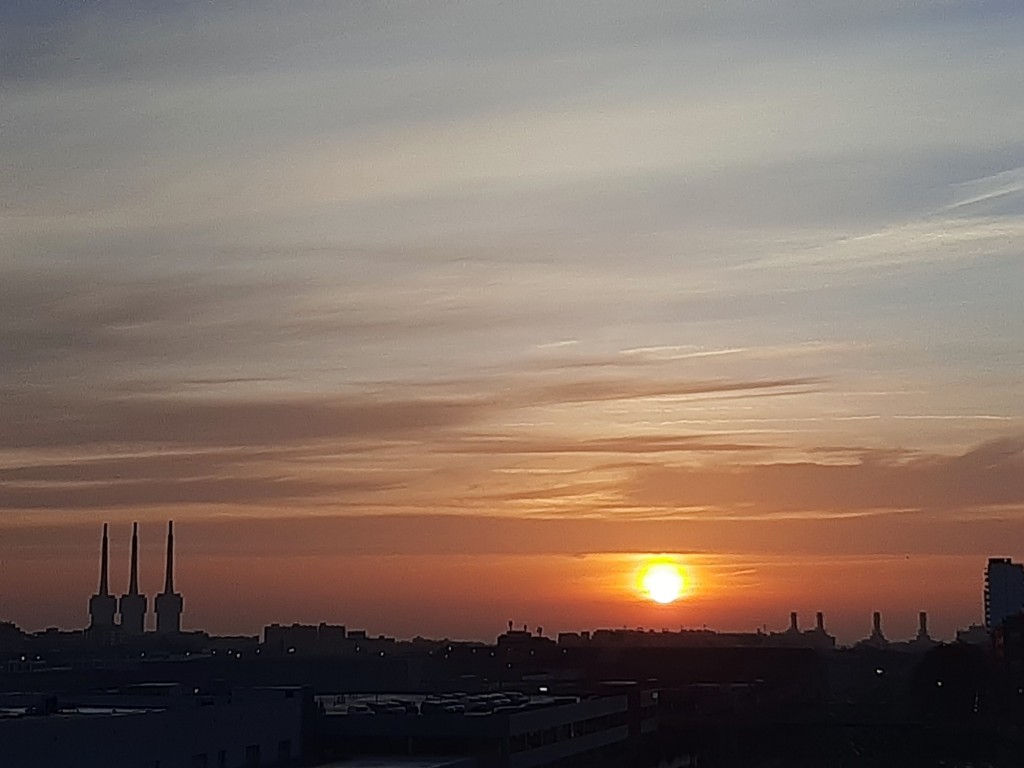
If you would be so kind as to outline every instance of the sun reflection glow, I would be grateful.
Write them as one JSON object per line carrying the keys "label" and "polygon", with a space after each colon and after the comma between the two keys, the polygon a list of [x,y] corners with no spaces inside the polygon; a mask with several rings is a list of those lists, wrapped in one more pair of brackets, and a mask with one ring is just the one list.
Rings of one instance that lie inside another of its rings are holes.
{"label": "sun reflection glow", "polygon": [[638,571],[636,581],[638,589],[645,597],[660,604],[669,604],[687,595],[691,586],[685,569],[678,564],[669,560],[659,559],[645,563]]}

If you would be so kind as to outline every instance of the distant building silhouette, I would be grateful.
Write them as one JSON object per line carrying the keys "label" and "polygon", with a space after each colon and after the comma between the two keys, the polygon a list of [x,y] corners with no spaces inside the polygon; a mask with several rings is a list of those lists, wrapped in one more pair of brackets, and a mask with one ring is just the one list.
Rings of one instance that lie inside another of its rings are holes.
{"label": "distant building silhouette", "polygon": [[991,645],[991,637],[985,625],[971,624],[968,628],[957,629],[955,636],[956,642],[982,646],[985,647]]}
{"label": "distant building silhouette", "polygon": [[138,523],[133,523],[133,528],[131,544],[130,574],[128,592],[121,597],[119,604],[122,631],[129,635],[142,635],[145,631],[145,621],[147,610],[147,598],[139,592],[138,577]]}
{"label": "distant building silhouette", "polygon": [[985,626],[990,629],[1000,626],[1007,617],[1020,613],[1024,607],[1024,565],[1012,562],[1009,558],[989,558],[985,579],[984,601],[985,613]]}
{"label": "distant building silhouette", "polygon": [[825,628],[823,612],[816,612],[816,623],[814,628],[806,631],[799,630],[798,615],[795,611],[790,613],[790,623],[788,629],[783,632],[776,633],[774,632],[769,635],[769,642],[774,645],[826,649],[834,648],[836,643],[835,637],[828,634]]}
{"label": "distant building silhouette", "polygon": [[836,640],[834,636],[830,635],[825,628],[824,613],[820,611],[816,613],[816,621],[814,629],[803,633],[805,640],[813,640],[810,647],[827,648],[834,648],[836,644]]}
{"label": "distant building silhouette", "polygon": [[349,635],[345,626],[322,623],[318,625],[305,625],[294,623],[289,626],[275,623],[264,627],[264,637],[263,650],[270,655],[331,656],[353,652],[360,641],[365,646],[367,639],[364,632],[354,631]]}
{"label": "distant building silhouette", "polygon": [[108,578],[109,547],[108,540],[108,526],[105,522],[103,529],[101,552],[101,567],[98,591],[89,599],[90,631],[100,633],[111,633],[115,627],[115,616],[117,609],[117,599],[109,593]]}
{"label": "distant building silhouette", "polygon": [[889,646],[891,650],[902,652],[917,653],[924,653],[941,644],[930,636],[928,628],[928,619],[927,612],[921,611],[919,615],[918,630],[916,636],[909,641],[890,643]]}
{"label": "distant building silhouette", "polygon": [[870,638],[873,641],[879,642],[883,644],[887,642],[882,630],[881,621],[881,613],[877,611],[873,613],[873,621],[872,632]]}
{"label": "distant building silhouette", "polygon": [[889,642],[885,636],[882,629],[881,612],[875,611],[872,616],[872,630],[870,636],[856,644],[859,647],[864,647],[880,649],[884,649],[889,647]]}
{"label": "distant building silhouette", "polygon": [[921,611],[919,614],[919,628],[915,640],[918,642],[933,642],[933,641],[928,632],[928,625],[927,612]]}
{"label": "distant building silhouette", "polygon": [[173,521],[169,521],[168,525],[166,567],[164,591],[155,597],[156,631],[160,634],[176,634],[181,632],[181,616],[183,605],[183,599],[181,595],[174,592],[173,579],[173,560],[174,550]]}

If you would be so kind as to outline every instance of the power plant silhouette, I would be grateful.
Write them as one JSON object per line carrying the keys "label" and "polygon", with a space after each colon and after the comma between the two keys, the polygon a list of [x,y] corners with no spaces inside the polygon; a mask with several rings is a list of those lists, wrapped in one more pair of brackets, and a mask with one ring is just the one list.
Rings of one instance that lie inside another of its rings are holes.
{"label": "power plant silhouette", "polygon": [[[108,525],[104,523],[101,550],[101,565],[98,591],[89,599],[90,633],[108,635],[120,631],[123,635],[140,636],[145,633],[148,599],[139,591],[138,568],[138,523],[133,523],[129,583],[128,590],[119,600],[110,594],[108,577],[109,553]],[[173,521],[168,521],[164,591],[155,596],[156,632],[162,635],[180,634],[183,597],[173,589],[173,566],[174,544]],[[120,623],[116,620],[119,613]]]}

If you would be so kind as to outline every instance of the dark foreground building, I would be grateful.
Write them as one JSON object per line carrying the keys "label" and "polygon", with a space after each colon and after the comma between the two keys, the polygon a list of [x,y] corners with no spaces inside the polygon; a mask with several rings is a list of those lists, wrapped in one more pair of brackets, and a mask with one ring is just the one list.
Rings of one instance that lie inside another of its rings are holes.
{"label": "dark foreground building", "polygon": [[479,694],[360,696],[326,696],[319,699],[323,713],[318,719],[315,738],[322,753],[334,757],[365,755],[458,755],[476,768],[534,768],[540,766],[571,765],[607,766],[633,764],[633,756],[644,734],[657,730],[657,693],[649,690],[640,695],[538,696],[509,691]]}
{"label": "dark foreground building", "polygon": [[232,768],[292,765],[303,752],[303,717],[312,698],[300,688],[276,688],[243,690],[217,695],[198,695],[174,683],[133,686],[114,694],[84,695],[62,698],[52,695],[0,694],[0,765],[12,768]]}

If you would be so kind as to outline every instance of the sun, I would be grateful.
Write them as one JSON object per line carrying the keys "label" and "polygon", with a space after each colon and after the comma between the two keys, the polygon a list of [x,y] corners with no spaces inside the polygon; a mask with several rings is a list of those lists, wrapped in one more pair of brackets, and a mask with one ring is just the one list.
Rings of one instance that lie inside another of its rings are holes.
{"label": "sun", "polygon": [[669,604],[684,596],[687,589],[687,579],[682,568],[675,563],[667,561],[653,561],[642,567],[638,575],[638,584],[641,592],[649,599],[660,604]]}

